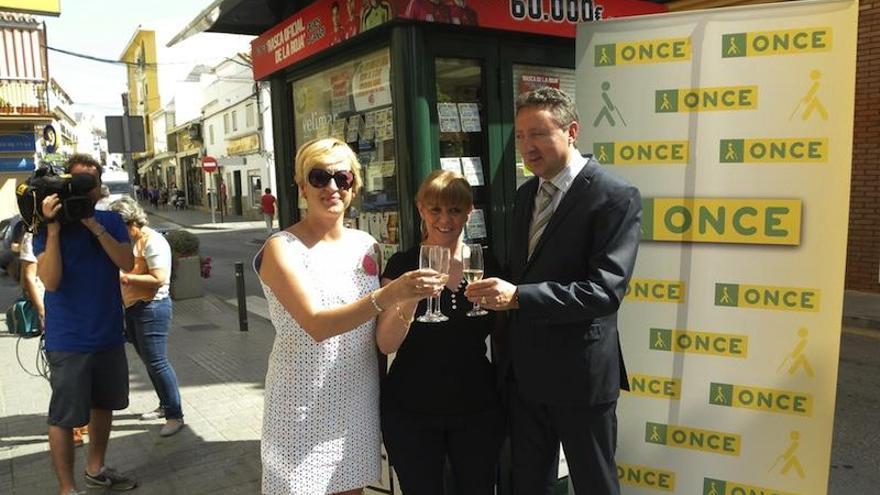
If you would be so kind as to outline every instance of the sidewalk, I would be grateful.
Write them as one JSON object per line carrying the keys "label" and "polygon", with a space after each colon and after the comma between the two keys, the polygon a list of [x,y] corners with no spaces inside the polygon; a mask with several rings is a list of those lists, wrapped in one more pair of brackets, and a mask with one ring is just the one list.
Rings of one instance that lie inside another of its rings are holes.
{"label": "sidewalk", "polygon": [[140,204],[149,215],[194,230],[208,230],[231,231],[265,228],[265,222],[261,220],[254,221],[246,219],[242,216],[232,215],[225,215],[221,224],[219,212],[215,213],[215,218],[216,223],[212,223],[211,212],[190,208],[182,210],[176,210],[170,206],[154,208],[141,200]]}
{"label": "sidewalk", "polygon": [[844,326],[874,329],[875,330],[880,330],[880,294],[870,293],[851,290],[846,290],[844,298],[843,317],[843,322]]}
{"label": "sidewalk", "polygon": [[[259,442],[262,418],[264,377],[275,331],[267,320],[249,314],[249,332],[239,332],[236,309],[212,295],[199,298],[175,302],[173,324],[169,345],[169,356],[179,378],[186,427],[174,437],[162,438],[157,434],[164,420],[145,422],[138,420],[139,414],[156,408],[157,400],[144,366],[131,347],[127,346],[130,374],[130,407],[116,413],[107,459],[111,466],[133,475],[141,482],[136,494],[252,494],[260,492],[260,457]],[[38,341],[33,339],[20,341],[3,332],[0,339],[0,411],[0,495],[52,494],[58,491],[48,452],[45,417],[50,395],[49,385],[43,378],[28,376],[17,363],[16,345],[26,369],[33,371]],[[82,476],[87,446],[77,447],[75,470],[80,489],[85,488]],[[89,495],[105,492],[90,489]]]}

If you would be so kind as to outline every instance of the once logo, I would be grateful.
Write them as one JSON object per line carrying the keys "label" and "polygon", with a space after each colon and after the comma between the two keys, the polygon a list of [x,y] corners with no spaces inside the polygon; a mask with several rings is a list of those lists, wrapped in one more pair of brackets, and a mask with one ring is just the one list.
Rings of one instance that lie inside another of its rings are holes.
{"label": "once logo", "polygon": [[617,473],[620,483],[631,486],[657,489],[658,490],[671,492],[675,490],[675,472],[646,466],[623,464],[625,463],[617,462]]}
{"label": "once logo", "polygon": [[811,394],[786,390],[765,388],[734,384],[716,383],[711,383],[709,391],[709,403],[715,405],[804,416],[812,416],[813,399]]}
{"label": "once logo", "polygon": [[655,113],[737,110],[753,110],[758,108],[758,86],[733,86],[727,87],[689,88],[655,90]]}
{"label": "once logo", "polygon": [[645,442],[675,447],[733,456],[739,456],[741,449],[741,437],[737,434],[692,428],[668,424],[646,422]]}
{"label": "once logo", "polygon": [[593,143],[593,154],[600,163],[611,165],[638,165],[655,164],[659,165],[672,164],[687,164],[689,159],[689,141],[633,141],[631,142],[609,142]]}
{"label": "once logo", "polygon": [[650,335],[649,348],[655,350],[742,358],[746,358],[748,354],[748,336],[744,335],[725,334],[679,330],[651,328]]}
{"label": "once logo", "polygon": [[724,283],[715,283],[715,306],[721,306],[790,311],[818,312],[820,308],[820,293],[819,289],[805,288],[764,286]]}
{"label": "once logo", "polygon": [[638,301],[657,302],[680,303],[684,302],[684,297],[685,285],[683,281],[669,280],[631,279],[625,294],[625,298]]}
{"label": "once logo", "polygon": [[702,495],[798,495],[790,492],[784,492],[780,490],[749,485],[720,479],[704,478]]}
{"label": "once logo", "polygon": [[797,54],[829,51],[832,47],[832,27],[816,27],[785,30],[722,34],[722,58]]}
{"label": "once logo", "polygon": [[677,400],[681,398],[681,379],[670,377],[654,376],[648,375],[634,374],[629,376],[630,388],[629,393],[636,395]]}
{"label": "once logo", "polygon": [[782,138],[780,139],[721,139],[719,147],[719,162],[724,163],[828,163],[828,138]]}
{"label": "once logo", "polygon": [[744,244],[795,245],[800,244],[801,201],[789,199],[687,198],[644,198],[642,202],[643,214],[641,229],[643,240],[678,242],[706,242]]}
{"label": "once logo", "polygon": [[596,45],[594,51],[594,66],[600,67],[605,66],[642,64],[672,62],[691,60],[691,38],[666,39],[644,40],[611,44]]}

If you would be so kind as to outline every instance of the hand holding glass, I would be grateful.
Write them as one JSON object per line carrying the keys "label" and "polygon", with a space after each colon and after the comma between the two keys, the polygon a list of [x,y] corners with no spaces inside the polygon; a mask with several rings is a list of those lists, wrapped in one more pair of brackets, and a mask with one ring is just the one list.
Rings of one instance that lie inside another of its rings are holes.
{"label": "hand holding glass", "polygon": [[[465,280],[469,283],[477,281],[482,279],[484,274],[484,268],[482,248],[481,244],[468,244],[466,247],[466,252],[463,258],[463,273]],[[486,315],[489,313],[480,307],[478,303],[474,303],[473,309],[466,314],[471,318]]]}
{"label": "hand holding glass", "polygon": [[[449,263],[450,252],[448,248],[437,246],[421,246],[420,252],[419,265],[419,269],[430,269],[440,273],[440,279],[444,285],[448,279]],[[427,298],[427,308],[425,313],[417,318],[417,321],[431,323],[445,321],[449,319],[439,311],[439,296],[437,296],[437,311],[434,310],[433,297]]]}

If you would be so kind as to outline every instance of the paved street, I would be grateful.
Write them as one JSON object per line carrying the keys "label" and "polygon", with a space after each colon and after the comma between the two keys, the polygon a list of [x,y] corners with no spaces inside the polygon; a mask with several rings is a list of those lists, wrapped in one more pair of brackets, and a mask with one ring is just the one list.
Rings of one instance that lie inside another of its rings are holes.
{"label": "paved street", "polygon": [[[248,333],[238,332],[237,309],[229,303],[235,296],[230,262],[240,259],[248,265],[263,235],[259,224],[238,221],[222,230],[209,230],[197,212],[189,212],[185,218],[159,211],[167,218],[152,217],[153,224],[160,228],[176,228],[175,219],[198,234],[202,242],[202,255],[214,258],[214,272],[206,285],[209,289],[206,297],[175,302],[169,353],[180,380],[186,428],[174,437],[162,438],[157,435],[163,421],[141,422],[137,415],[156,407],[156,399],[142,363],[129,348],[131,391],[130,407],[117,415],[107,461],[116,468],[133,473],[142,483],[136,494],[259,494],[259,437],[262,414],[263,381],[274,332],[268,321],[258,315],[266,310],[255,277],[247,280],[248,305],[251,310]],[[858,495],[876,493],[880,483],[880,458],[877,453],[876,413],[880,404],[880,331],[848,327],[843,334],[829,494],[836,495]],[[0,495],[53,494],[57,487],[47,451],[45,416],[50,390],[44,378],[28,376],[17,363],[18,358],[27,370],[34,371],[37,341],[21,340],[0,332],[0,450]],[[0,300],[5,308],[18,289],[7,277],[0,277]],[[76,472],[83,472],[84,448],[78,448]]]}

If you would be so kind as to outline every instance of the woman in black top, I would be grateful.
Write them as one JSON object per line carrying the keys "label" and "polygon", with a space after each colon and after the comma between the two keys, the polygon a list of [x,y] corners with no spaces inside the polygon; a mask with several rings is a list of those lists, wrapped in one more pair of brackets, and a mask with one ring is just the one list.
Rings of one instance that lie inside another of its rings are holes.
{"label": "woman in black top", "polygon": [[[460,242],[462,230],[473,207],[473,199],[469,183],[459,175],[448,171],[434,171],[421,186],[415,199],[422,219],[423,245],[438,245],[449,247],[452,252],[448,284],[440,294],[440,307],[449,320],[441,323],[421,323],[412,319],[426,311],[426,300],[402,304],[380,314],[377,329],[377,343],[384,354],[396,353],[389,371],[382,383],[381,419],[384,442],[404,493],[408,495],[442,495],[444,459],[449,458],[458,495],[489,495],[494,493],[497,460],[504,433],[504,418],[496,385],[495,368],[487,357],[486,338],[491,333],[496,315],[492,312],[480,317],[465,316],[473,307],[464,295],[466,283],[462,275],[462,254],[468,248]],[[407,251],[395,254],[388,262],[381,280],[383,286],[408,271],[418,268],[420,245]],[[485,276],[490,277],[498,273],[498,264],[487,249],[485,255]]]}

